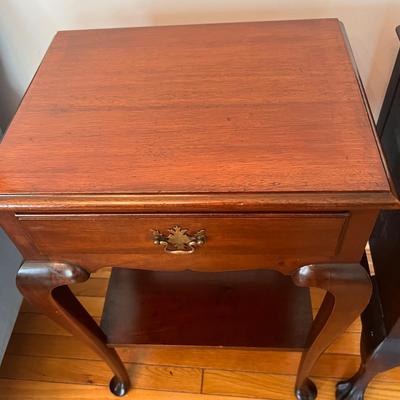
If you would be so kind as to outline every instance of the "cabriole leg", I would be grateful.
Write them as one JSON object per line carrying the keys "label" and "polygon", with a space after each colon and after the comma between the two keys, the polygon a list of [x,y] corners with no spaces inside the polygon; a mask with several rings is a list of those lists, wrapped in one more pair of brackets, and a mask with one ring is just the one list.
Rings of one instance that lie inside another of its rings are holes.
{"label": "cabriole leg", "polygon": [[397,337],[386,337],[363,362],[358,372],[351,378],[345,381],[339,382],[336,388],[336,400],[363,400],[366,388],[370,382],[376,375],[380,373],[396,367],[400,365],[400,339]]}
{"label": "cabriole leg", "polygon": [[291,276],[296,286],[321,288],[327,291],[321,306],[314,320],[308,340],[307,347],[303,353],[298,371],[295,389],[295,395],[298,400],[314,400],[317,395],[317,390],[314,384],[309,378],[313,367],[320,356],[331,343],[346,330],[349,325],[359,316],[368,303],[372,290],[371,282],[369,276],[363,267],[358,264],[321,264],[301,267]]}
{"label": "cabriole leg", "polygon": [[24,262],[17,273],[17,286],[25,299],[50,318],[61,325],[71,333],[82,340],[98,354],[108,365],[115,375],[110,383],[110,389],[116,396],[123,396],[129,388],[130,384],[128,375],[123,364],[115,350],[107,347],[105,335],[90,315],[76,298],[67,285],[85,281],[89,278],[90,274],[82,268],[64,263]]}

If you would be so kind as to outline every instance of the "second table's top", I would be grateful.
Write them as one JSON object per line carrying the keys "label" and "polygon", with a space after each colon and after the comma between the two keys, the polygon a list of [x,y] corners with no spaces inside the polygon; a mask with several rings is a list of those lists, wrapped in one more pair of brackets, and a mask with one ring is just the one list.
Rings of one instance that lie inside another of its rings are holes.
{"label": "second table's top", "polygon": [[154,193],[387,192],[391,191],[339,22],[332,20],[320,20],[179,26],[59,32],[53,41],[1,145],[0,164],[0,193],[16,194],[21,193]]}

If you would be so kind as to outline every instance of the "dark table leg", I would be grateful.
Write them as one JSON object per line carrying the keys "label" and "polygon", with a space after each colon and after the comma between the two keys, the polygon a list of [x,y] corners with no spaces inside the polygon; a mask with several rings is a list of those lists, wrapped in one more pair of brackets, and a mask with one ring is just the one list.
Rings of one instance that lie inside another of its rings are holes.
{"label": "dark table leg", "polygon": [[346,381],[340,382],[337,386],[336,400],[363,400],[365,391],[371,380],[379,373],[384,372],[400,365],[400,342],[398,337],[393,337],[388,336],[373,350],[371,354],[367,355],[366,359],[363,359],[362,364],[359,370],[353,377]]}
{"label": "dark table leg", "polygon": [[128,375],[123,364],[115,350],[106,346],[106,337],[102,331],[73,294],[67,285],[86,281],[91,275],[82,268],[63,263],[24,262],[18,272],[17,279],[17,286],[25,298],[29,302],[50,318],[57,322],[74,335],[82,340],[96,352],[108,365],[115,374],[110,383],[110,389],[116,396],[123,396],[129,388],[130,384]]}
{"label": "dark table leg", "polygon": [[303,353],[298,372],[295,388],[295,395],[298,400],[314,400],[317,395],[317,389],[313,382],[309,379],[313,366],[326,348],[339,336],[344,332],[347,328],[360,314],[367,305],[371,295],[371,282],[368,274],[360,264],[322,264],[301,267],[293,274],[292,279],[296,285],[304,287],[317,287],[327,291],[326,295],[315,319],[309,336],[307,349]]}
{"label": "dark table leg", "polygon": [[[399,301],[400,271],[398,262],[400,253],[400,213],[393,211],[384,211],[379,217],[370,241],[371,253],[374,263],[375,275],[371,277],[374,285],[373,295],[367,308],[362,315],[362,322],[361,351],[362,363],[360,369],[353,377],[337,384],[337,400],[363,400],[368,385],[375,376],[390,369],[400,366],[400,310]],[[362,262],[364,268],[368,271],[368,262],[364,255]]]}

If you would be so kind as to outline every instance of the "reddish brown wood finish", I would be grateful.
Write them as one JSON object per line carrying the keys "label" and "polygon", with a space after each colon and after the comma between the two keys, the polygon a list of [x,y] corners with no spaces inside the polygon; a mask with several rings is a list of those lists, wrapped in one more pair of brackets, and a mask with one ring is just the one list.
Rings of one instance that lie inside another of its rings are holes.
{"label": "reddish brown wood finish", "polygon": [[[316,393],[307,377],[320,353],[360,312],[369,294],[368,280],[353,263],[358,263],[380,208],[398,207],[374,131],[363,91],[340,23],[335,19],[63,32],[56,36],[0,147],[0,222],[28,261],[19,272],[18,285],[26,297],[51,317],[83,339],[103,357],[120,378],[111,382],[115,393],[123,394],[127,381],[117,355],[104,349],[104,336],[64,285],[103,266],[180,270],[188,268],[204,271],[251,268],[273,268],[293,276],[298,285],[323,287],[330,291],[316,321],[310,343],[299,370],[296,395],[303,400],[313,399]],[[177,223],[190,230],[207,229],[207,243],[188,256],[173,256],[152,244],[149,229],[166,230]],[[319,266],[296,268],[315,263],[331,263]],[[60,264],[67,274],[59,280]],[[41,268],[32,267],[32,261],[40,261]]]}
{"label": "reddish brown wood finish", "polygon": [[339,265],[331,264],[320,264],[301,267],[294,273],[292,277],[295,284],[302,287],[317,287],[327,291],[322,304],[314,321],[309,336],[309,348],[303,353],[298,372],[295,389],[295,393],[298,400],[315,399],[318,390],[309,378],[314,365],[322,353],[337,337],[341,335],[352,322],[357,318],[367,305],[371,295],[372,289],[369,275],[360,264]]}
{"label": "reddish brown wood finish", "polygon": [[17,280],[17,286],[26,299],[45,314],[53,319],[70,332],[80,338],[87,344],[107,363],[115,375],[110,384],[111,390],[116,394],[122,396],[129,388],[130,384],[128,375],[118,355],[114,349],[109,349],[106,345],[106,337],[93,319],[75,297],[67,285],[86,281],[90,275],[82,268],[62,263],[53,263],[49,264],[34,262],[25,262],[18,271]]}
{"label": "reddish brown wood finish", "polygon": [[74,193],[107,193],[336,192],[390,192],[387,179],[339,22],[334,19],[322,20],[221,24],[59,32],[53,41],[2,143],[0,162],[0,193],[55,193],[67,195]]}
{"label": "reddish brown wood finish", "polygon": [[[312,262],[327,262],[341,257],[342,243],[350,215],[343,213],[336,214],[210,214],[147,215],[133,214],[18,215],[18,219],[42,256],[51,259],[58,259],[84,266],[90,270],[106,266],[128,266],[142,269],[165,270],[186,270],[209,271],[264,268],[277,268],[282,272],[287,274],[297,267]],[[177,224],[193,233],[204,229],[207,237],[206,243],[189,255],[177,255],[166,253],[162,247],[154,245],[152,230],[165,232]]]}
{"label": "reddish brown wood finish", "polygon": [[196,346],[258,347],[297,350],[304,348],[312,320],[311,304],[309,290],[293,285],[290,278],[275,271],[251,271],[212,273],[199,273],[188,271],[176,273],[141,271],[114,268],[112,272],[102,318],[101,327],[106,334],[109,346],[125,346],[141,344]]}
{"label": "reddish brown wood finish", "polygon": [[4,194],[0,195],[0,210],[11,210],[21,213],[33,213],[52,212],[56,213],[71,212],[89,212],[112,213],[116,212],[147,213],[161,212],[165,213],[184,212],[190,213],[197,212],[271,212],[280,211],[295,212],[346,211],[350,209],[361,210],[376,210],[382,208],[398,208],[400,204],[392,192],[339,192],[325,193],[311,192],[287,193],[275,192],[277,193],[239,193],[223,194],[219,193],[195,194],[153,194],[149,195],[137,194],[115,194],[101,195],[97,194],[67,195],[47,194],[14,195]]}

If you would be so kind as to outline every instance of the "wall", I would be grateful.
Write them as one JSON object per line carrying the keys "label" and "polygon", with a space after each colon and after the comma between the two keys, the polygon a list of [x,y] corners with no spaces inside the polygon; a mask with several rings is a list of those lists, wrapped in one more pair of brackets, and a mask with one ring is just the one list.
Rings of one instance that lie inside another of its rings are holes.
{"label": "wall", "polygon": [[393,29],[400,22],[400,1],[395,0],[220,0],[84,0],[1,0],[0,7],[0,122],[0,126],[5,127],[11,118],[45,51],[57,30],[108,27],[199,23],[212,22],[339,17],[346,27],[374,115],[378,114],[394,60],[398,47],[398,42]]}
{"label": "wall", "polygon": [[20,266],[22,259],[20,254],[4,232],[0,228],[0,312],[0,364],[7,345],[18,313],[22,298],[15,286],[15,279],[18,267]]}

